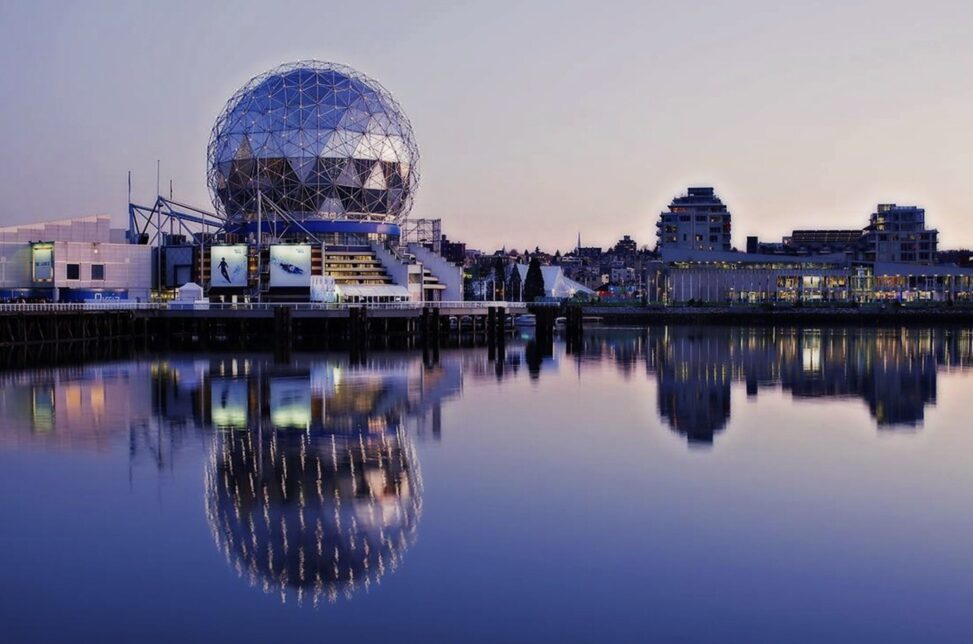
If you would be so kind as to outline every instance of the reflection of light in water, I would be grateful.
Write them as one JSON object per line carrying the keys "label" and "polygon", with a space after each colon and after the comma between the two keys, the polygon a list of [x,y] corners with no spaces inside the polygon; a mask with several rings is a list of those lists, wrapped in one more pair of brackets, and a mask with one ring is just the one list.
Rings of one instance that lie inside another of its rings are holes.
{"label": "reflection of light in water", "polygon": [[220,429],[234,428],[238,429],[247,427],[248,415],[248,382],[243,379],[216,378],[211,381],[211,417],[213,426]]}
{"label": "reflection of light in water", "polygon": [[819,372],[821,368],[822,353],[821,338],[819,335],[806,335],[802,340],[802,365],[804,372],[809,373]]}
{"label": "reflection of light in water", "polygon": [[405,550],[414,538],[421,509],[421,479],[413,446],[401,429],[380,435],[315,435],[273,430],[261,439],[258,431],[224,433],[216,439],[206,473],[206,514],[217,545],[240,576],[267,592],[279,592],[283,602],[291,591],[301,603],[309,596],[316,606],[322,597],[334,602],[341,592],[347,597],[363,586],[366,590],[390,570],[396,569]]}

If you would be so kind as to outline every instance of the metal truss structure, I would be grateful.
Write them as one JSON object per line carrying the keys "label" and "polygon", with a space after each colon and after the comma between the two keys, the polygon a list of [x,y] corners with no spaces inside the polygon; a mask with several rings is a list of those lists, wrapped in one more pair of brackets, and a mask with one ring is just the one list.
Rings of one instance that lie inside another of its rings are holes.
{"label": "metal truss structure", "polygon": [[[208,240],[219,239],[221,235],[244,233],[238,223],[201,208],[158,196],[153,206],[149,207],[129,202],[129,242],[158,246],[171,242],[174,236],[184,235],[190,243],[204,244]],[[257,245],[262,247],[268,243],[274,243],[282,239],[303,236],[307,241],[321,243],[320,239],[300,221],[258,192],[258,215],[264,234],[260,236],[254,235]]]}
{"label": "metal truss structure", "polygon": [[151,207],[129,202],[129,226],[128,241],[132,243],[158,246],[163,245],[166,239],[171,239],[177,235],[184,235],[193,243],[202,243],[208,237],[228,232],[227,228],[228,220],[224,217],[200,208],[168,199],[160,195]]}
{"label": "metal truss structure", "polygon": [[405,245],[409,243],[417,243],[431,247],[437,253],[441,252],[442,229],[441,219],[416,218],[407,220],[402,223],[401,243]]}

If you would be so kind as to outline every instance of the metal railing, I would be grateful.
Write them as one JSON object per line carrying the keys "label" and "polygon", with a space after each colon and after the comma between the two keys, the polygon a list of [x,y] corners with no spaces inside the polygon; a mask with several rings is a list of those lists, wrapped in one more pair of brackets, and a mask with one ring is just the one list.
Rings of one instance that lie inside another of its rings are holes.
{"label": "metal railing", "polygon": [[85,303],[10,303],[0,304],[0,312],[29,313],[45,313],[95,311],[162,311],[167,310],[270,311],[280,307],[288,307],[295,311],[349,310],[355,308],[362,308],[374,310],[421,310],[426,308],[442,310],[463,309],[486,309],[490,307],[504,308],[508,311],[526,312],[528,306],[542,306],[547,307],[560,306],[555,302],[546,302],[529,305],[523,302],[489,301],[368,302],[362,303],[282,302],[236,302],[182,301],[160,302],[104,301]]}

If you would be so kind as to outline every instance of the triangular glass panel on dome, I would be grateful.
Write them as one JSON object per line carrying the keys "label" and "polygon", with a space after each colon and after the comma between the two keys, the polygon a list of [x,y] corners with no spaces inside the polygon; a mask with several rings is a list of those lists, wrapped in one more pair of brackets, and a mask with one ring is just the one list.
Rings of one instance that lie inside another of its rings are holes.
{"label": "triangular glass panel on dome", "polygon": [[364,190],[363,193],[365,211],[372,213],[384,213],[387,209],[385,200],[387,192],[378,190]]}
{"label": "triangular glass panel on dome", "polygon": [[378,95],[372,92],[367,92],[363,97],[367,109],[371,114],[385,113],[386,109]]}
{"label": "triangular glass panel on dome", "polygon": [[330,138],[322,156],[334,158],[347,158],[353,156],[362,138],[361,134],[339,129],[334,132]]}
{"label": "triangular glass panel on dome", "polygon": [[379,160],[381,157],[382,149],[386,138],[380,135],[364,134],[361,139],[355,151],[353,156],[358,159]]}
{"label": "triangular glass panel on dome", "polygon": [[333,129],[337,127],[344,113],[344,108],[338,107],[331,104],[320,104],[317,113],[317,127],[320,129]]}
{"label": "triangular glass panel on dome", "polygon": [[339,177],[344,166],[344,160],[336,158],[320,158],[318,165],[318,172],[323,175],[328,183],[335,183],[338,178]]}
{"label": "triangular glass panel on dome", "polygon": [[321,130],[315,129],[306,131],[307,142],[305,146],[305,153],[310,156],[320,157],[327,148],[328,142],[333,132],[330,130]]}
{"label": "triangular glass panel on dome", "polygon": [[359,184],[357,185],[363,186],[370,176],[374,165],[374,162],[368,159],[360,159],[356,158],[353,161],[359,180]]}
{"label": "triangular glass panel on dome", "polygon": [[241,160],[249,159],[253,158],[253,151],[247,137],[243,136],[241,141],[234,154],[234,159]]}
{"label": "triangular glass panel on dome", "polygon": [[371,134],[375,134],[384,135],[388,133],[391,128],[390,119],[385,113],[381,112],[373,113],[368,123],[366,131]]}
{"label": "triangular glass panel on dome", "polygon": [[349,107],[343,115],[337,127],[355,132],[364,133],[367,129],[369,118],[369,114],[363,110]]}
{"label": "triangular glass panel on dome", "polygon": [[333,93],[335,106],[346,107],[350,105],[354,99],[354,95],[350,88],[345,84],[337,84]]}
{"label": "triangular glass panel on dome", "polygon": [[385,190],[387,187],[384,174],[380,163],[375,163],[372,167],[371,171],[363,183],[363,187],[366,189],[377,190]]}
{"label": "triangular glass panel on dome", "polygon": [[340,186],[352,188],[359,188],[361,185],[361,178],[357,169],[354,159],[348,159],[345,163],[335,183]]}
{"label": "triangular glass panel on dome", "polygon": [[402,178],[399,172],[397,163],[389,162],[381,162],[380,165],[382,168],[385,175],[385,179],[387,188],[400,188],[402,185]]}
{"label": "triangular glass panel on dome", "polygon": [[318,213],[326,215],[336,215],[340,216],[345,214],[345,209],[340,199],[333,197],[324,197],[321,202],[318,208]]}
{"label": "triangular glass panel on dome", "polygon": [[255,158],[262,158],[264,154],[264,151],[267,145],[267,141],[270,137],[270,134],[266,132],[259,132],[255,131],[250,133],[248,138],[249,138],[252,153]]}
{"label": "triangular glass panel on dome", "polygon": [[263,159],[278,158],[284,156],[280,146],[280,140],[277,133],[268,133],[259,151],[255,151],[257,158]]}
{"label": "triangular glass panel on dome", "polygon": [[299,157],[287,159],[288,160],[293,171],[297,177],[301,182],[305,182],[311,172],[314,168],[317,160],[315,157]]}
{"label": "triangular glass panel on dome", "polygon": [[367,103],[365,97],[360,94],[358,94],[349,106],[349,109],[357,110],[368,113],[370,111]]}

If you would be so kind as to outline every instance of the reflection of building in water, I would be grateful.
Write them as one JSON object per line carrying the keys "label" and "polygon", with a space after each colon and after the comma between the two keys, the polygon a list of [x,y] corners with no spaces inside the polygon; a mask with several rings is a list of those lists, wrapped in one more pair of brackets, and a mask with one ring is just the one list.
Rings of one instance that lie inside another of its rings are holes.
{"label": "reflection of building in water", "polygon": [[292,590],[300,601],[310,598],[315,604],[323,597],[333,602],[341,592],[349,597],[360,587],[367,588],[389,571],[397,569],[402,554],[414,538],[421,509],[421,481],[413,446],[402,429],[344,435],[270,428],[265,431],[228,431],[217,438],[206,477],[206,512],[216,543],[239,574],[267,592],[280,592],[282,599]]}
{"label": "reflection of building in water", "polygon": [[200,414],[199,423],[221,429],[253,428],[259,423],[279,428],[304,429],[342,434],[402,426],[418,437],[429,435],[438,438],[441,432],[441,403],[462,391],[463,365],[457,360],[444,360],[432,368],[424,366],[420,355],[410,355],[371,359],[366,365],[351,365],[345,358],[307,359],[300,357],[287,366],[276,365],[262,357],[247,359],[215,359],[208,364],[204,375],[193,383],[194,391],[181,394],[188,401],[200,400],[203,404],[190,403]]}
{"label": "reflection of building in water", "polygon": [[[915,427],[922,424],[926,405],[935,404],[937,369],[973,366],[973,331],[948,329],[879,329],[865,330],[841,328],[797,329],[671,326],[647,329],[646,365],[658,380],[658,411],[672,429],[686,436],[690,443],[711,444],[715,434],[724,428],[730,416],[732,381],[745,381],[747,394],[756,397],[760,387],[779,386],[797,398],[852,397],[864,399],[879,428]],[[620,369],[630,370],[629,352],[605,349],[606,337],[597,335],[586,341],[585,352],[600,356],[621,354]]]}
{"label": "reflection of building in water", "polygon": [[354,366],[342,361],[299,361],[283,367],[262,361],[215,361],[199,385],[201,397],[209,399],[207,423],[220,430],[206,476],[206,509],[215,540],[237,572],[267,592],[294,593],[299,601],[337,598],[367,587],[398,566],[402,554],[414,538],[421,509],[421,480],[411,435],[429,433],[440,436],[441,401],[461,391],[462,374],[459,362],[445,362],[431,370],[411,356],[372,360],[367,366]]}
{"label": "reflection of building in water", "polygon": [[723,430],[730,415],[730,385],[732,377],[729,368],[731,347],[723,338],[704,329],[672,327],[664,330],[654,354],[658,387],[658,404],[660,416],[666,420],[672,429],[684,435],[690,444],[712,444],[715,434]]}
{"label": "reflection of building in water", "polygon": [[151,416],[151,392],[148,367],[136,364],[104,365],[35,370],[0,374],[0,446],[35,445],[59,448],[107,450],[117,438],[124,437],[132,425],[146,423]]}

